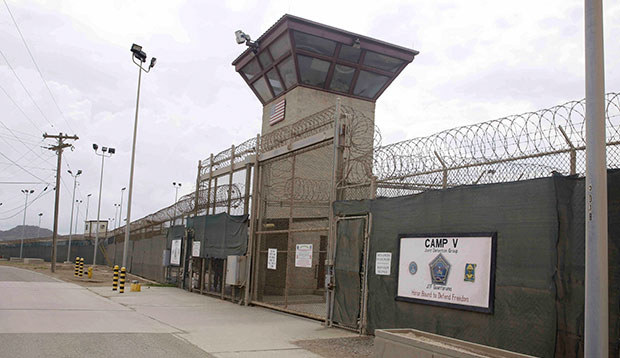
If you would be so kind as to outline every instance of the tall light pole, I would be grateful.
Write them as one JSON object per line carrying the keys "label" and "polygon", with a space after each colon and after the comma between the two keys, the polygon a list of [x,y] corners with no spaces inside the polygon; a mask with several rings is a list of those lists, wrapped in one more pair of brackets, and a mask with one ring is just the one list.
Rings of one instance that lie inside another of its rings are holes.
{"label": "tall light pole", "polygon": [[25,236],[25,226],[26,214],[27,208],[28,196],[34,192],[34,190],[30,189],[31,190],[26,189],[22,189],[21,192],[25,194],[25,202],[23,219],[22,232],[22,237],[20,247],[20,258],[23,258],[22,253],[23,255],[23,244]]}
{"label": "tall light pole", "polygon": [[154,66],[156,62],[156,57],[151,58],[149,67],[147,69],[143,68],[143,63],[146,62],[147,55],[142,50],[141,46],[133,44],[131,48],[132,56],[132,60],[139,68],[139,72],[137,94],[136,108],[134,126],[133,137],[132,152],[130,168],[130,173],[127,210],[127,219],[123,249],[122,267],[127,267],[127,253],[130,234],[131,216],[131,211],[133,184],[133,179],[135,159],[136,140],[137,136],[138,114],[140,93],[141,75],[143,71],[148,73]]}
{"label": "tall light pole", "polygon": [[123,187],[121,190],[121,195],[119,215],[119,225],[123,224],[122,223],[122,210],[123,200],[124,192],[126,189],[126,187]]}
{"label": "tall light pole", "polygon": [[85,221],[88,221],[89,202],[89,200],[92,195],[93,194],[88,194],[87,197],[86,210]]}
{"label": "tall light pole", "polygon": [[76,174],[75,174],[70,170],[68,170],[68,173],[74,178],[74,182],[72,198],[72,207],[71,211],[70,228],[69,239],[66,263],[70,263],[70,254],[72,238],[73,228],[73,218],[74,210],[75,196],[75,192],[77,184],[77,177],[82,174],[82,170],[78,170]]}
{"label": "tall light pole", "polygon": [[75,232],[77,236],[78,230],[79,214],[80,204],[84,201],[80,200],[77,200],[75,201],[77,205],[77,210],[75,218]]}
{"label": "tall light pole", "polygon": [[41,220],[43,213],[40,213],[38,214],[39,218],[38,229],[37,238],[40,238],[41,221]]}
{"label": "tall light pole", "polygon": [[114,205],[115,209],[114,222],[115,220],[114,230],[116,230],[117,226],[116,222],[116,218],[117,218],[120,205],[120,204],[115,203]]}
{"label": "tall light pole", "polygon": [[585,209],[585,257],[584,358],[609,357],[609,322],[608,253],[608,215],[607,192],[606,152],[605,103],[605,86],[603,24],[603,9],[602,0],[585,0],[585,79],[586,101],[586,183],[585,194],[586,198]]}
{"label": "tall light pole", "polygon": [[104,161],[105,157],[111,157],[115,152],[115,148],[101,147],[101,153],[98,152],[98,148],[99,148],[97,144],[93,144],[93,148],[96,155],[101,156],[101,166],[100,183],[98,205],[96,227],[96,232],[94,250],[93,261],[92,266],[94,267],[96,264],[97,251],[98,245],[98,241],[100,226],[100,211],[101,207],[102,185],[103,181]]}
{"label": "tall light pole", "polygon": [[178,191],[181,186],[182,186],[181,183],[178,183],[174,182],[172,183],[175,188],[175,192],[174,209],[174,213],[172,221],[172,225],[174,226],[175,225],[176,217],[176,205],[178,198]]}

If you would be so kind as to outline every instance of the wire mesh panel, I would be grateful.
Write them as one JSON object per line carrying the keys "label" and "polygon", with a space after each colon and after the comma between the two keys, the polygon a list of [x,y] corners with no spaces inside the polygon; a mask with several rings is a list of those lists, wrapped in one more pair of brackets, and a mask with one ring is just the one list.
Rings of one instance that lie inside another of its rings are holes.
{"label": "wire mesh panel", "polygon": [[325,283],[325,261],[327,257],[329,201],[333,151],[332,142],[328,141],[296,152],[261,163],[260,194],[260,209],[257,240],[254,295],[255,301],[280,309],[324,320],[326,314]]}

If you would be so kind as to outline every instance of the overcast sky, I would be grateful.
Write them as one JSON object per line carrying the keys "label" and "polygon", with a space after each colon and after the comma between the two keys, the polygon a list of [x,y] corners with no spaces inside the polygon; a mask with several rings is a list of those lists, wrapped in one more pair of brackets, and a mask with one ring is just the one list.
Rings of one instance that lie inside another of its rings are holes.
{"label": "overcast sky", "polygon": [[[120,203],[121,188],[128,185],[138,68],[132,63],[129,49],[134,42],[142,45],[145,53],[158,59],[155,69],[143,76],[140,110],[132,219],[137,219],[174,203],[173,181],[182,182],[181,196],[194,188],[198,161],[258,134],[261,127],[261,104],[230,64],[245,48],[234,41],[234,31],[240,29],[256,38],[287,13],[421,51],[419,56],[407,67],[377,101],[376,124],[380,127],[384,144],[430,134],[448,128],[544,108],[584,97],[584,39],[583,0],[461,1],[454,0],[364,1],[264,1],[242,0],[216,1],[135,1],[117,0],[95,1],[79,0],[59,1],[7,0],[9,7],[61,112],[57,109],[23,43],[4,3],[0,3],[0,49],[8,62],[0,58],[0,231],[22,224],[24,199],[21,189],[35,189],[29,200],[41,196],[28,207],[26,223],[35,226],[42,211],[42,227],[52,228],[55,154],[42,148],[53,141],[42,141],[42,132],[77,134],[74,151],[64,151],[59,226],[60,234],[68,234],[73,180],[66,170],[83,170],[75,197],[83,202],[79,214],[84,221],[87,194],[91,194],[88,219],[96,219],[101,160],[92,150],[92,143],[116,148],[117,153],[105,161],[101,219],[115,217],[114,203]],[[604,1],[606,91],[620,91],[620,2]],[[12,184],[8,182],[39,182],[35,184]]]}

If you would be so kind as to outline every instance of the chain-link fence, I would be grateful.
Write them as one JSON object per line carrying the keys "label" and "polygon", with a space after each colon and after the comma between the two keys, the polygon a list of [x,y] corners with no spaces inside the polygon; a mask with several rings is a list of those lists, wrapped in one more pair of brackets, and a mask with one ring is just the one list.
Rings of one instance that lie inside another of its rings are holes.
{"label": "chain-link fence", "polygon": [[[585,99],[534,112],[511,116],[487,122],[450,129],[430,136],[408,140],[375,148],[372,171],[377,180],[377,195],[391,197],[412,194],[426,190],[464,185],[516,181],[549,176],[555,172],[565,175],[574,174],[582,175],[585,170]],[[607,167],[616,169],[620,164],[620,96],[616,93],[608,93],[606,105],[607,148]]]}

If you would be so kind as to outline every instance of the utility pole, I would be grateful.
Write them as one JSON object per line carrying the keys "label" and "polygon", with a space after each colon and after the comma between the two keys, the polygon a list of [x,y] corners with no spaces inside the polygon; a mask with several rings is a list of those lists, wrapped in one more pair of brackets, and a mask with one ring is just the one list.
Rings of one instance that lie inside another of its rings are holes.
{"label": "utility pole", "polygon": [[52,252],[51,263],[51,272],[55,272],[56,265],[57,247],[58,225],[58,215],[60,196],[61,165],[61,163],[63,150],[68,147],[71,147],[72,145],[63,141],[68,140],[76,140],[80,139],[76,135],[70,136],[60,133],[57,135],[49,135],[45,132],[42,137],[45,139],[51,138],[57,140],[57,145],[46,148],[50,150],[56,151],[58,159],[57,161],[56,178],[54,215],[53,232]]}

